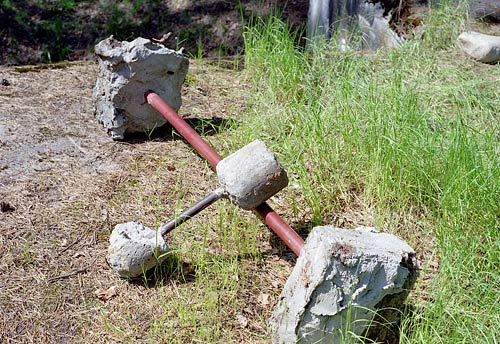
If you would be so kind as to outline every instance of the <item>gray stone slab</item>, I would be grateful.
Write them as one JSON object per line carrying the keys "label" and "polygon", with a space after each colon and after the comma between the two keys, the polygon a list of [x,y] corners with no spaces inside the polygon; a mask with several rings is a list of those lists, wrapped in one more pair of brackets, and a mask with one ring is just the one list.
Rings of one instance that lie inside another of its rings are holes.
{"label": "gray stone slab", "polygon": [[[270,321],[273,335],[272,343],[344,343],[349,336],[349,332],[355,335],[364,335],[375,318],[380,305],[387,304],[387,299],[398,300],[391,306],[401,309],[408,291],[416,277],[416,259],[413,249],[394,235],[376,232],[373,228],[363,227],[352,230],[341,229],[328,226],[314,228],[310,234],[295,267],[284,288]],[[398,310],[393,310],[392,314],[384,313],[388,321],[396,321]],[[385,328],[381,326],[381,331],[377,331],[377,340],[387,340],[383,338]]]}
{"label": "gray stone slab", "polygon": [[461,33],[458,39],[458,46],[467,54],[479,62],[490,63],[495,63],[500,61],[500,37],[496,36],[488,35],[472,31]]}

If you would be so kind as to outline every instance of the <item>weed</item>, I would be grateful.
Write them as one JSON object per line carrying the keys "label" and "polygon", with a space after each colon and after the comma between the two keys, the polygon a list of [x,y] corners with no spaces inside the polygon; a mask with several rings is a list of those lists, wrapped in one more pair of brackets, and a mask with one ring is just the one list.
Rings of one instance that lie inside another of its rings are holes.
{"label": "weed", "polygon": [[[294,43],[296,34],[277,18],[271,18],[266,22],[258,20],[245,31],[245,65],[254,85],[250,115],[238,131],[240,141],[248,141],[258,136],[269,142],[273,150],[279,153],[285,166],[296,174],[298,188],[309,208],[309,215],[297,211],[302,216],[309,216],[315,224],[326,222],[336,214],[374,205],[376,224],[395,233],[401,233],[410,244],[421,245],[418,239],[423,233],[414,233],[405,226],[418,227],[437,239],[440,268],[430,288],[433,300],[421,303],[422,312],[405,321],[412,324],[411,328],[403,326],[401,337],[410,342],[475,342],[494,343],[499,329],[498,273],[492,264],[498,264],[500,248],[497,230],[500,225],[500,164],[497,122],[492,115],[500,106],[500,100],[495,92],[499,74],[479,76],[463,68],[463,62],[445,52],[450,49],[458,32],[467,25],[463,4],[457,6],[442,1],[440,6],[434,8],[424,24],[426,30],[423,41],[408,41],[399,49],[378,52],[369,58],[353,51],[342,53],[334,48],[312,54],[306,53]],[[353,199],[363,200],[361,204],[353,203]],[[422,222],[428,225],[424,228],[417,225]],[[394,223],[395,213],[400,220]]]}
{"label": "weed", "polygon": [[436,5],[430,7],[430,13],[424,23],[423,42],[433,49],[444,49],[450,47],[450,42],[454,42],[460,33],[461,33],[469,26],[468,19],[468,0],[442,0],[436,1],[437,0],[431,2]]}
{"label": "weed", "polygon": [[156,123],[155,124],[151,129],[145,129],[145,133],[149,141],[151,141],[153,136],[153,134],[156,128],[157,128]]}

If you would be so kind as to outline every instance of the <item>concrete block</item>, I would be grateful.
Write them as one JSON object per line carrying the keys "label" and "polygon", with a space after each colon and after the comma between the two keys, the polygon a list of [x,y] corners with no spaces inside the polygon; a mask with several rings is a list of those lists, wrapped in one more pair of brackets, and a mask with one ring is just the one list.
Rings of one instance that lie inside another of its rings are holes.
{"label": "concrete block", "polygon": [[[352,230],[341,229],[328,226],[314,228],[307,239],[303,250],[290,277],[285,285],[270,322],[273,335],[272,343],[344,343],[349,336],[348,332],[358,335],[364,335],[373,322],[381,304],[387,304],[387,299],[398,300],[399,304],[391,304],[402,309],[404,300],[416,277],[417,263],[413,249],[394,235],[376,232],[373,228],[363,227]],[[385,329],[375,331],[377,340],[388,340],[383,338]],[[393,310],[391,314],[383,314],[396,322],[398,311]]]}
{"label": "concrete block", "polygon": [[220,186],[231,202],[244,209],[251,209],[256,207],[288,185],[288,180],[287,175],[272,152],[268,149],[263,142],[258,139],[249,144],[219,162],[216,168]]}
{"label": "concrete block", "polygon": [[116,40],[112,36],[96,44],[95,51],[99,61],[99,73],[93,94],[93,99],[95,107],[95,115],[113,139],[123,139],[126,132],[145,132],[165,124],[166,120],[154,109],[145,102],[144,93],[149,90],[153,90],[173,108],[177,111],[181,105],[181,88],[188,70],[189,60],[181,54],[144,38],[138,38],[130,42],[125,41],[121,42]]}
{"label": "concrete block", "polygon": [[107,259],[108,263],[113,270],[123,277],[136,277],[158,264],[162,259],[161,255],[169,251],[168,247],[160,233],[136,222],[127,222],[129,223],[118,224],[111,233]]}

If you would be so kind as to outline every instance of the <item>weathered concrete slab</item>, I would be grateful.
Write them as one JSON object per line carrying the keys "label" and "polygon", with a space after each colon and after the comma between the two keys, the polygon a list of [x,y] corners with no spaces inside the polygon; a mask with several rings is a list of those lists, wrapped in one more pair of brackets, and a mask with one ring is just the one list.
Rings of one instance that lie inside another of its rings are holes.
{"label": "weathered concrete slab", "polygon": [[245,209],[251,209],[256,207],[268,199],[288,185],[288,178],[286,173],[273,153],[267,148],[261,140],[256,140],[230,155],[218,163],[216,169],[219,179],[220,187],[224,189],[225,194],[231,202]]}
{"label": "weathered concrete slab", "polygon": [[488,35],[472,31],[461,33],[458,39],[458,46],[466,53],[477,61],[485,63],[495,63],[500,61],[500,37],[496,36]]}
{"label": "weathered concrete slab", "polygon": [[[352,230],[341,229],[328,226],[314,228],[310,234],[294,269],[283,290],[270,322],[273,333],[272,343],[343,343],[349,335],[348,331],[356,335],[363,335],[373,322],[375,313],[381,304],[388,304],[387,299],[397,300],[392,306],[401,309],[407,294],[407,289],[411,287],[416,277],[416,259],[413,249],[394,235],[376,232],[373,228],[363,227]],[[390,321],[396,321],[398,310],[383,314]],[[385,340],[386,332],[383,326],[380,331],[375,331],[379,340]]]}
{"label": "weathered concrete slab", "polygon": [[173,108],[177,111],[181,105],[181,88],[188,70],[189,60],[181,54],[144,38],[138,38],[130,42],[125,41],[121,42],[116,40],[111,36],[96,45],[95,52],[99,60],[99,74],[93,94],[93,99],[95,106],[95,115],[113,139],[123,139],[126,132],[145,132],[165,124],[166,120],[155,110],[144,102],[144,93],[149,90],[153,90]]}

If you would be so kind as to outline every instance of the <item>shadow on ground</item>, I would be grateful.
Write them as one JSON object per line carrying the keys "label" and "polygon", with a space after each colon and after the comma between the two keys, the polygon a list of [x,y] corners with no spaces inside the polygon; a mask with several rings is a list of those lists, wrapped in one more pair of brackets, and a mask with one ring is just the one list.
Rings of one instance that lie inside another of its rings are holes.
{"label": "shadow on ground", "polygon": [[[212,117],[211,119],[201,118],[184,118],[187,124],[197,132],[200,136],[210,136],[218,134],[236,126],[237,122],[236,120],[217,117]],[[124,142],[131,143],[131,144],[142,143],[153,140],[176,140],[178,139],[185,140],[168,122],[166,124],[153,130],[151,133],[139,132],[126,134]]]}
{"label": "shadow on ground", "polygon": [[181,257],[175,251],[169,253],[165,259],[156,267],[148,271],[143,275],[137,278],[131,279],[129,282],[136,286],[150,288],[155,288],[159,286],[164,286],[170,283],[181,284],[194,282],[196,276],[195,272],[196,268],[193,264],[183,261]]}
{"label": "shadow on ground", "polygon": [[306,23],[308,1],[265,0],[256,2],[248,0],[236,1],[209,0],[193,1],[165,1],[151,0],[115,2],[109,1],[45,1],[21,0],[14,2],[8,1],[0,2],[0,45],[8,48],[0,50],[0,64],[24,64],[89,58],[96,43],[110,35],[120,40],[130,40],[140,36],[147,38],[160,38],[165,32],[173,32],[172,37],[167,43],[170,48],[184,47],[188,55],[202,57],[210,56],[219,57],[241,53],[243,48],[242,29],[243,25],[249,18],[268,15],[275,8],[294,25]]}

